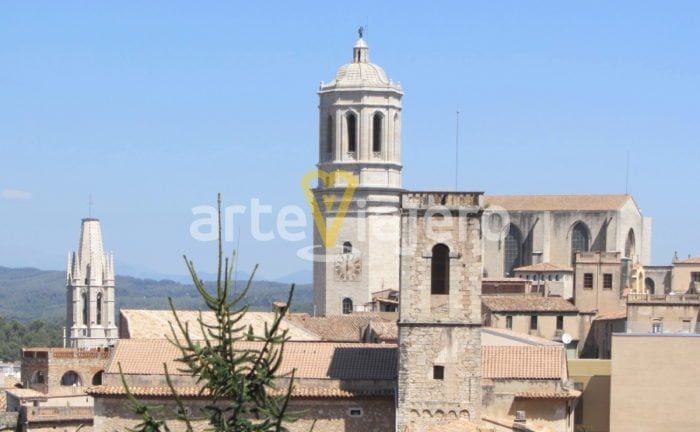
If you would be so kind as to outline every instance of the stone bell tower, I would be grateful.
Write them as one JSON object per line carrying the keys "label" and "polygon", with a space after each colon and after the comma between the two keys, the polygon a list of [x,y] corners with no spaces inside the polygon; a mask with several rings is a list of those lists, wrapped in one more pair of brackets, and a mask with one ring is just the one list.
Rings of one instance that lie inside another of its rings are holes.
{"label": "stone bell tower", "polygon": [[64,345],[68,347],[81,348],[107,347],[113,345],[118,337],[115,316],[114,294],[115,280],[113,255],[104,253],[99,219],[91,218],[82,219],[81,233],[78,251],[68,255],[66,282],[67,288],[67,321],[65,330]]}
{"label": "stone bell tower", "polygon": [[482,193],[438,192],[406,192],[401,195],[401,226],[402,248],[399,329],[399,363],[397,422],[399,432],[421,432],[430,430],[432,426],[451,422],[460,419],[479,424],[481,403],[481,301],[482,245],[481,229]]}
{"label": "stone bell tower", "polygon": [[351,62],[340,67],[331,83],[320,85],[318,161],[319,183],[313,191],[318,208],[314,217],[314,303],[317,315],[329,315],[360,311],[371,299],[371,293],[386,289],[399,289],[399,195],[401,188],[401,86],[388,79],[383,69],[369,60],[369,49],[360,29],[360,36],[353,48]]}

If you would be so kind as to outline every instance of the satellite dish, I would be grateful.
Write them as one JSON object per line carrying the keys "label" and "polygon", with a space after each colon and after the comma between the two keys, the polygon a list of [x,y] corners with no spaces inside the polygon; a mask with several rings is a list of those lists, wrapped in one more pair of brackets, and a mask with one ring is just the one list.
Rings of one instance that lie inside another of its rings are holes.
{"label": "satellite dish", "polygon": [[570,334],[566,333],[564,333],[561,337],[561,339],[562,343],[567,344],[568,344],[572,342],[572,337]]}

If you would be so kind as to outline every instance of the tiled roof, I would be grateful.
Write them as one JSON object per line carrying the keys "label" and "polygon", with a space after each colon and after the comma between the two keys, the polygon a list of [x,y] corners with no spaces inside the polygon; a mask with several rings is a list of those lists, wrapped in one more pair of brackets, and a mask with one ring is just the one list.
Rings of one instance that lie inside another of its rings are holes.
{"label": "tiled roof", "polygon": [[290,314],[285,318],[290,322],[309,331],[321,336],[322,340],[326,341],[347,342],[358,342],[362,340],[362,334],[365,328],[373,321],[397,322],[398,314],[385,312],[386,313],[356,313],[345,315],[335,315],[323,317],[312,317],[307,314]]}
{"label": "tiled roof", "polygon": [[12,388],[10,389],[6,389],[7,394],[11,395],[18,399],[46,399],[47,395],[32,389],[18,388]]}
{"label": "tiled roof", "polygon": [[[296,368],[296,377],[300,379],[381,380],[392,380],[397,378],[397,361],[398,351],[396,345],[387,344],[334,343],[326,342],[287,342],[285,346],[282,364],[278,373],[285,374]],[[561,346],[483,346],[482,351],[483,378],[498,379],[559,379],[565,371],[563,367],[563,350]],[[168,364],[168,369],[173,375],[182,374],[178,369],[183,366],[174,360],[179,356],[178,350],[165,340],[120,340],[113,353],[113,358],[105,371],[109,374],[117,374],[119,362],[125,374],[147,375],[163,375],[163,363]],[[261,344],[253,342],[241,342],[241,349],[255,349]]]}
{"label": "tiled roof", "polygon": [[544,297],[536,295],[484,295],[482,298],[482,304],[487,308],[493,312],[577,312],[577,308],[570,302],[560,297]]}
{"label": "tiled roof", "polygon": [[[553,346],[560,347],[564,346],[559,342],[553,341],[549,339],[510,330],[492,327],[482,327],[482,346],[489,346],[489,344],[484,341],[484,333],[493,335],[499,337],[505,341],[511,340],[525,344],[539,346]],[[498,346],[508,346],[508,343],[498,343]],[[512,344],[510,346],[516,346],[518,345]]]}
{"label": "tiled roof", "polygon": [[[120,331],[127,333],[121,336],[133,339],[163,339],[172,335],[170,323],[175,324],[172,310],[151,310],[121,309]],[[273,312],[247,312],[238,325],[247,328],[251,327],[256,335],[262,335],[266,324],[271,323],[275,316]],[[288,336],[293,340],[309,341],[314,340],[320,340],[319,336],[287,320],[283,320],[280,327],[281,330],[288,330]],[[189,334],[194,339],[203,339],[201,328],[198,323],[199,311],[177,311],[178,317],[184,323],[189,323]],[[215,323],[215,316],[213,312],[202,312],[204,323]]]}
{"label": "tiled roof", "polygon": [[[292,391],[292,396],[298,398],[361,398],[371,396],[383,396],[390,397],[391,393],[386,390],[379,389],[364,391],[350,391],[334,388],[317,387],[315,388],[298,388],[294,387]],[[129,387],[129,391],[135,396],[140,397],[167,397],[172,396],[172,390],[166,386],[151,386],[149,387]],[[95,386],[88,388],[87,392],[91,395],[112,396],[127,395],[123,386]],[[185,397],[200,397],[200,387],[176,387],[175,390],[178,396]],[[283,389],[271,389],[268,393],[272,395],[282,395],[286,394],[286,388]],[[209,393],[204,390],[201,394],[205,396]]]}
{"label": "tiled roof", "polygon": [[674,262],[673,264],[700,264],[700,257],[689,257],[689,258],[682,260]]}
{"label": "tiled roof", "polygon": [[[364,379],[391,380],[396,378],[397,349],[395,345],[377,344],[314,342],[290,342],[285,343],[282,363],[278,374],[287,374],[296,368],[296,378],[323,379],[338,379],[355,380]],[[183,376],[184,372],[177,371],[185,365],[174,360],[180,357],[180,351],[167,340],[135,340],[123,339],[118,342],[111,360],[105,371],[110,374],[117,374],[120,363],[125,374],[144,375],[149,374],[160,375],[164,373],[163,364],[167,364],[170,374]],[[262,345],[257,342],[239,342],[241,350],[257,350]]]}
{"label": "tiled roof", "polygon": [[597,315],[594,319],[595,320],[615,320],[626,319],[627,317],[627,313],[626,309],[622,309],[617,311],[604,314]]}
{"label": "tiled roof", "polygon": [[556,264],[548,262],[544,262],[542,263],[538,263],[526,266],[519,267],[514,269],[514,271],[523,272],[572,272],[573,270],[571,267],[563,265]]}
{"label": "tiled roof", "polygon": [[538,392],[534,391],[526,392],[519,392],[515,394],[515,398],[528,399],[575,399],[581,396],[581,392],[576,390],[570,390],[566,391],[558,391],[560,392],[552,391],[544,391]]}
{"label": "tiled roof", "polygon": [[372,320],[369,325],[370,330],[374,332],[380,341],[396,341],[398,338],[398,327],[396,322],[390,322],[382,320]]}
{"label": "tiled roof", "polygon": [[561,347],[510,346],[484,346],[482,350],[482,377],[486,379],[561,379],[565,377],[564,353]]}
{"label": "tiled roof", "polygon": [[485,196],[485,207],[498,206],[513,211],[603,211],[618,210],[630,200],[632,196],[621,195],[537,195]]}

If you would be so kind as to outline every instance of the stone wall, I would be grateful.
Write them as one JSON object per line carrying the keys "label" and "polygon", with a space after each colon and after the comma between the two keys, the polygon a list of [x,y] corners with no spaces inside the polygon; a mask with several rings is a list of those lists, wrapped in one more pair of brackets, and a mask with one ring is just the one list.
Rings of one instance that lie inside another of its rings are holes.
{"label": "stone wall", "polygon": [[[394,430],[394,402],[392,398],[364,398],[362,399],[297,399],[290,402],[289,412],[300,412],[299,421],[286,425],[291,432],[308,432],[315,419],[314,431],[331,432],[382,432]],[[94,432],[109,432],[125,430],[138,424],[140,420],[129,407],[128,401],[122,397],[95,397]],[[157,412],[167,420],[172,432],[185,431],[184,425],[174,420],[176,407],[172,399],[149,399],[144,401],[150,405],[157,405],[163,408]],[[208,401],[200,399],[185,399],[185,405],[193,416],[201,415],[201,410]],[[207,421],[199,421],[194,424],[195,431],[203,431],[209,428]]]}
{"label": "stone wall", "polygon": [[[86,350],[67,348],[32,348],[23,350],[21,373],[21,382],[38,391],[47,392],[52,388],[59,387],[63,376],[70,371],[77,373],[84,388],[91,385],[95,376],[104,369],[109,354],[107,350]],[[44,376],[44,384],[31,383],[37,372],[41,372]]]}

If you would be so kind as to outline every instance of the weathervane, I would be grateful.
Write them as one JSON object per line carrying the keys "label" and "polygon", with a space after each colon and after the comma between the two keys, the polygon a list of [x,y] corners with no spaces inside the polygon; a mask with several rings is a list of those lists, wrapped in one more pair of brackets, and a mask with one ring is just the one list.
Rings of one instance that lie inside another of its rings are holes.
{"label": "weathervane", "polygon": [[358,29],[359,38],[361,39],[363,38],[364,28],[363,26],[360,26]]}

